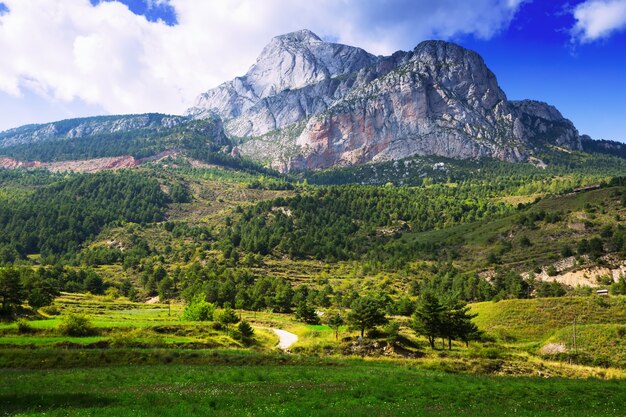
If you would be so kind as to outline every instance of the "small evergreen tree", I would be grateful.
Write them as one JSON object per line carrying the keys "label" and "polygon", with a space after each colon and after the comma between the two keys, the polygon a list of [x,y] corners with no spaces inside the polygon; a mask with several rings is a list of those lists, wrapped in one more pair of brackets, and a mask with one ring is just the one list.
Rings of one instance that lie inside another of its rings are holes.
{"label": "small evergreen tree", "polygon": [[250,324],[250,323],[244,320],[240,322],[238,326],[238,330],[241,335],[242,339],[245,343],[250,343],[254,336],[254,330]]}
{"label": "small evergreen tree", "polygon": [[239,322],[239,318],[233,309],[227,304],[224,309],[220,311],[217,317],[218,322],[226,327],[226,332],[228,336],[229,333],[229,328],[230,324],[234,324]]}
{"label": "small evergreen tree", "polygon": [[335,330],[336,341],[337,339],[338,341],[338,335],[340,327],[344,324],[344,321],[340,314],[333,314],[328,320],[328,324],[331,328]]}
{"label": "small evergreen tree", "polygon": [[295,315],[296,319],[303,322],[307,324],[316,325],[320,323],[320,319],[316,312],[314,308],[308,304],[304,302],[299,305],[296,310]]}
{"label": "small evergreen tree", "polygon": [[419,300],[412,318],[411,327],[418,335],[426,336],[432,349],[435,349],[435,338],[442,334],[444,308],[437,297],[433,294],[428,292],[423,294]]}
{"label": "small evergreen tree", "polygon": [[5,269],[0,269],[0,301],[2,309],[2,312],[9,314],[16,308],[20,306],[23,300],[24,295],[19,273],[15,268],[7,268]]}
{"label": "small evergreen tree", "polygon": [[385,324],[387,321],[384,310],[378,300],[370,297],[362,297],[355,300],[351,305],[351,310],[348,316],[348,321],[355,327],[360,330],[361,337],[364,337],[365,330],[371,329],[379,325]]}

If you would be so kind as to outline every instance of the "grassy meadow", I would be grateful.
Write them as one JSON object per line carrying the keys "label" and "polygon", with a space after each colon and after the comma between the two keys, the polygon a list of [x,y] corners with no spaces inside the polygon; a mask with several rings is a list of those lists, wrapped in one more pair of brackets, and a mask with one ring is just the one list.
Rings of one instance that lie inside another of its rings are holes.
{"label": "grassy meadow", "polygon": [[[182,305],[134,303],[122,298],[65,293],[53,303],[61,314],[28,321],[26,331],[15,323],[0,324],[0,416],[115,416],[172,415],[260,416],[289,415],[367,416],[371,415],[466,416],[623,416],[626,397],[626,371],[612,365],[590,366],[555,357],[543,357],[537,352],[543,344],[567,338],[567,320],[573,311],[585,312],[588,323],[580,327],[579,345],[588,352],[596,339],[600,355],[615,354],[619,349],[607,350],[596,335],[606,333],[613,344],[624,338],[623,311],[624,297],[610,297],[601,309],[589,298],[504,301],[474,304],[471,309],[480,314],[475,320],[486,335],[483,341],[471,342],[469,347],[455,343],[452,350],[429,349],[425,339],[415,336],[404,321],[395,352],[385,353],[373,347],[386,337],[374,334],[363,342],[368,350],[360,349],[355,339],[358,332],[342,327],[337,341],[334,330],[324,325],[308,325],[295,321],[292,315],[263,312],[237,312],[255,328],[255,341],[247,346],[212,322],[181,322]],[[89,316],[97,334],[80,337],[62,336],[57,329],[64,315],[71,312]],[[299,337],[287,354],[276,347],[278,339],[270,328],[286,329]]]}
{"label": "grassy meadow", "polygon": [[48,370],[3,370],[0,380],[0,408],[3,415],[46,416],[86,415],[95,416],[179,416],[183,415],[248,416],[402,416],[500,416],[504,415],[539,416],[622,416],[626,399],[626,385],[621,381],[577,380],[478,376],[451,374],[423,369],[409,365],[357,360],[331,360],[313,359],[303,362],[288,360],[279,366],[253,356],[250,362],[233,365],[219,363],[140,365]]}

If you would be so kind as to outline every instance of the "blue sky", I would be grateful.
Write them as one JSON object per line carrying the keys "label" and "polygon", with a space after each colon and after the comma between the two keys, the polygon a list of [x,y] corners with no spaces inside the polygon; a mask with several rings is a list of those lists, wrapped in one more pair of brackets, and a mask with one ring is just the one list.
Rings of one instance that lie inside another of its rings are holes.
{"label": "blue sky", "polygon": [[344,0],[340,2],[333,0],[131,0],[0,0],[0,48],[3,52],[0,71],[0,131],[23,124],[98,114],[153,112],[180,113],[192,105],[196,94],[245,72],[272,36],[303,28],[309,28],[325,39],[355,45],[377,54],[388,54],[399,49],[411,49],[422,40],[435,38],[453,41],[479,52],[493,71],[510,99],[532,98],[553,104],[583,132],[593,137],[626,141],[626,0],[543,1],[539,0]]}

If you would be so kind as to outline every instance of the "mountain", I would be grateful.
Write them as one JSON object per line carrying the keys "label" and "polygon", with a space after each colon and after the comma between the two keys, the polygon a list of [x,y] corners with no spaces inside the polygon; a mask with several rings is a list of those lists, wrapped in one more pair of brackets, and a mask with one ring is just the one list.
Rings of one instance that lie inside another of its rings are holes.
{"label": "mountain", "polygon": [[93,136],[120,133],[133,131],[156,132],[176,127],[188,121],[187,117],[158,114],[151,114],[110,116],[100,116],[65,120],[44,124],[32,124],[0,132],[0,148],[18,145],[31,144],[39,142],[62,139],[75,139]]}
{"label": "mountain", "polygon": [[227,135],[239,141],[238,151],[243,155],[258,160],[282,171],[314,169],[400,159],[415,155],[434,155],[462,159],[489,157],[507,161],[522,161],[549,145],[582,151],[580,136],[574,125],[549,104],[533,101],[510,102],[479,54],[454,44],[441,41],[423,41],[412,51],[376,57],[358,48],[323,41],[309,30],[303,30],[274,38],[263,50],[257,61],[244,76],[236,78],[200,95],[194,106],[187,111],[188,116],[199,118],[216,115],[223,119]]}
{"label": "mountain", "polygon": [[33,163],[131,156],[141,160],[168,151],[193,151],[195,157],[224,160],[225,154],[240,156],[282,172],[311,170],[399,160],[415,156],[432,156],[466,160],[489,158],[510,162],[529,161],[544,165],[540,159],[567,149],[626,157],[625,145],[608,141],[595,141],[579,134],[575,126],[552,105],[532,100],[510,101],[499,86],[496,77],[477,53],[449,42],[425,40],[410,51],[399,51],[389,56],[375,56],[359,48],[324,41],[308,29],[275,37],[264,49],[246,74],[201,94],[184,116],[153,114],[102,116],[25,126],[0,133],[0,156],[9,157],[2,166],[28,166]]}
{"label": "mountain", "polygon": [[612,155],[621,157],[622,158],[626,158],[626,144],[621,142],[606,140],[599,139],[595,140],[591,138],[587,135],[581,135],[581,141],[584,151],[590,153],[595,153]]}
{"label": "mountain", "polygon": [[[230,150],[229,141],[225,135],[221,120],[216,117],[210,117],[200,120],[194,120],[184,116],[176,116],[152,114],[106,116],[72,119],[44,124],[28,125],[0,133],[0,168],[35,167],[43,167],[53,170],[63,170],[63,167],[85,171],[135,166],[142,163],[160,159],[165,155],[179,155],[214,162],[228,158],[223,151]],[[234,161],[239,167],[241,161]],[[78,165],[68,162],[80,162]]]}

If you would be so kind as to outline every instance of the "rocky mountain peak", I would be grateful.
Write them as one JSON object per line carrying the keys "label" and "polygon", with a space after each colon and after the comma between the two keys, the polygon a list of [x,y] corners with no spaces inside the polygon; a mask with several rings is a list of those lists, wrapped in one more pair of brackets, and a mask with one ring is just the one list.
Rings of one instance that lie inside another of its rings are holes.
{"label": "rocky mountain peak", "polygon": [[[323,97],[333,92],[324,91],[317,100],[307,92],[305,101],[291,92],[325,83],[326,88],[330,80],[356,72],[375,63],[377,58],[363,49],[324,41],[308,29],[274,37],[264,48],[254,64],[244,76],[238,77],[200,95],[196,101],[195,106],[188,110],[187,114],[200,119],[215,113],[230,123],[226,125],[228,133],[234,136],[244,136],[259,135],[294,122],[327,108],[329,102]],[[279,104],[289,101],[289,109]],[[274,99],[280,97],[280,102]]]}
{"label": "rocky mountain peak", "polygon": [[530,100],[526,99],[526,100],[515,101],[511,101],[511,104],[523,112],[546,120],[553,121],[558,121],[563,120],[563,117],[559,110],[555,107],[544,102],[534,100]]}
{"label": "rocky mountain peak", "polygon": [[309,45],[318,43],[322,43],[323,41],[320,37],[307,28],[300,30],[284,34],[274,37],[270,43],[291,44],[302,44]]}
{"label": "rocky mountain peak", "polygon": [[287,89],[296,89],[357,70],[373,62],[375,58],[361,49],[322,41],[319,37],[309,30],[303,30],[276,37],[265,47],[255,63],[246,74],[245,79],[258,98],[264,98],[278,93]]}
{"label": "rocky mountain peak", "polygon": [[543,146],[553,144],[574,149],[581,149],[579,135],[574,126],[550,105],[533,101],[510,102],[498,84],[496,77],[478,53],[449,42],[433,40],[422,42],[409,52],[399,52],[387,57],[377,57],[359,48],[324,41],[308,29],[272,38],[246,74],[202,94],[188,114],[196,118],[216,114],[223,119],[226,133],[232,137],[248,139],[237,150],[243,155],[262,160],[281,170],[322,168],[404,158],[415,155],[436,155],[463,159],[489,157],[512,161],[523,160]]}

